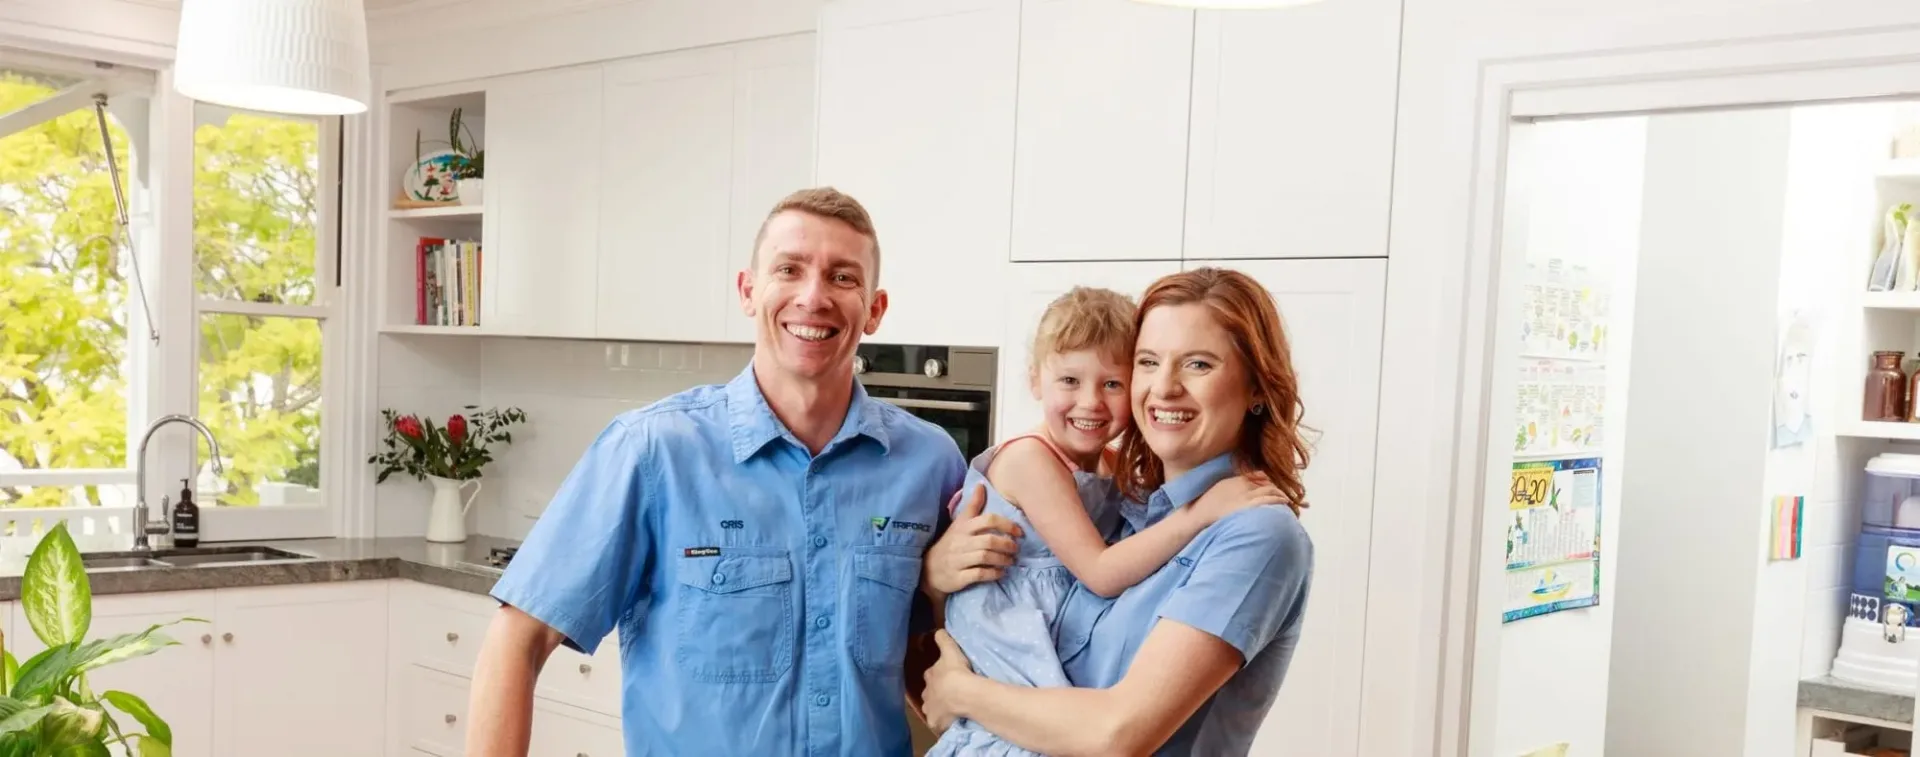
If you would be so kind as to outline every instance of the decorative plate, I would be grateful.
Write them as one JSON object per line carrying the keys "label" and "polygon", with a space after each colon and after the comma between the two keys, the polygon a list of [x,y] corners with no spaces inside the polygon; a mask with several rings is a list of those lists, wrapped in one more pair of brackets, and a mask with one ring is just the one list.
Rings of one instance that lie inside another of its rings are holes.
{"label": "decorative plate", "polygon": [[408,169],[404,178],[403,188],[409,200],[452,203],[458,201],[459,196],[454,174],[459,155],[450,149],[443,149],[428,153]]}

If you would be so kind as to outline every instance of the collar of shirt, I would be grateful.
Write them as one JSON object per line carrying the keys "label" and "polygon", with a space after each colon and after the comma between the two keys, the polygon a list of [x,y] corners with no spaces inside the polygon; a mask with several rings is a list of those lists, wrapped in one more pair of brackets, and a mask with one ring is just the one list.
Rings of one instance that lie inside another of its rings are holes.
{"label": "collar of shirt", "polygon": [[1144,530],[1173,512],[1176,508],[1185,506],[1196,500],[1215,484],[1236,473],[1231,451],[1212,458],[1191,470],[1165,483],[1142,504],[1127,499],[1122,502],[1120,510],[1134,534]]}
{"label": "collar of shirt", "polygon": [[[727,385],[726,390],[734,462],[745,462],[774,439],[785,439],[801,449],[807,449],[784,425],[773,412],[757,382],[753,366],[751,362]],[[877,401],[870,398],[860,383],[855,379],[848,408],[842,426],[825,449],[830,450],[856,435],[870,438],[880,445],[883,455],[889,450],[889,439]]]}

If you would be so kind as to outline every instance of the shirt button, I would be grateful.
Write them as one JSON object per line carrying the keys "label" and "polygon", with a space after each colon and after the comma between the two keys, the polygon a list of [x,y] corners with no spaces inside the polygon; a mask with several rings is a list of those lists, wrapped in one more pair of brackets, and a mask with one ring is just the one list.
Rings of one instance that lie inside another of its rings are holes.
{"label": "shirt button", "polygon": [[716,572],[712,577],[712,582],[716,584],[724,584],[726,581],[726,576],[722,573]]}
{"label": "shirt button", "polygon": [[816,706],[825,707],[830,703],[830,699],[827,695],[821,694],[815,697],[814,702]]}
{"label": "shirt button", "polygon": [[815,624],[817,628],[824,629],[830,625],[830,619],[826,616],[823,615],[816,618]]}
{"label": "shirt button", "polygon": [[813,540],[813,545],[817,548],[823,548],[827,545],[828,541],[824,536],[816,536]]}

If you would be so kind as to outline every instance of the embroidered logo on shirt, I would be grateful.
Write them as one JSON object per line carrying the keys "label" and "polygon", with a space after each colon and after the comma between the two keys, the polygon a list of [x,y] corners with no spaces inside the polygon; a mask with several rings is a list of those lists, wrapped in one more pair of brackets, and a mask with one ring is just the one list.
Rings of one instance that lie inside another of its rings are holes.
{"label": "embroidered logo on shirt", "polygon": [[930,533],[932,528],[928,525],[914,522],[893,520],[887,517],[874,517],[870,519],[877,535],[883,533],[890,527],[895,530],[909,530]]}
{"label": "embroidered logo on shirt", "polygon": [[872,517],[871,522],[875,530],[876,534],[884,532],[890,520],[888,517]]}
{"label": "embroidered logo on shirt", "polygon": [[708,557],[721,555],[719,547],[692,547],[685,549],[683,553],[685,557]]}

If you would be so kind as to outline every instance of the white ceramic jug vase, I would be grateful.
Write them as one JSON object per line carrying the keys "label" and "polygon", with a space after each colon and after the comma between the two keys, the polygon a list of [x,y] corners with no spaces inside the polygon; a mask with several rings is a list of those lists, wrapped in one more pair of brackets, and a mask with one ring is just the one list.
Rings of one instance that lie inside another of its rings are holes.
{"label": "white ceramic jug vase", "polygon": [[[429,542],[452,543],[463,542],[467,539],[466,526],[466,514],[482,486],[477,478],[464,481],[434,476],[426,476],[434,489],[426,538]],[[475,488],[462,503],[461,492],[467,482],[473,484]]]}

